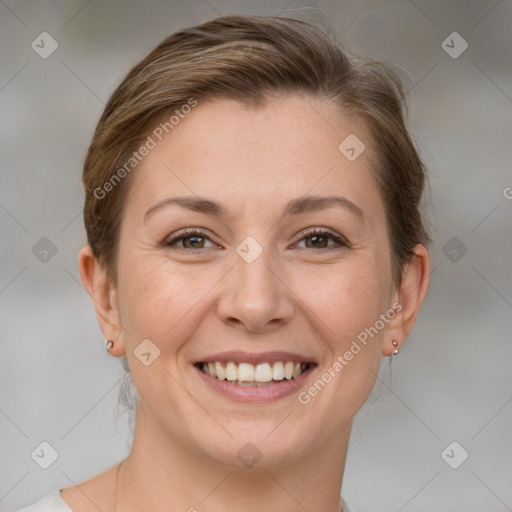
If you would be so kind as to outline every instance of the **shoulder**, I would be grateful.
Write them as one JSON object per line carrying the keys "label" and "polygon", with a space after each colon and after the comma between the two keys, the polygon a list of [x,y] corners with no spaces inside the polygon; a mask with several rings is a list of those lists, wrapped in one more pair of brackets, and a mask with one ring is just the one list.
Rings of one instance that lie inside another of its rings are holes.
{"label": "shoulder", "polygon": [[115,465],[102,473],[76,485],[72,485],[61,489],[59,488],[54,489],[34,503],[24,508],[17,510],[16,512],[96,512],[99,510],[108,510],[114,507],[111,495],[115,485]]}
{"label": "shoulder", "polygon": [[340,512],[354,512],[349,506],[347,502],[342,498],[341,497],[342,503],[342,511]]}
{"label": "shoulder", "polygon": [[71,508],[63,501],[60,495],[60,489],[57,488],[51,491],[36,502],[24,508],[17,511],[18,512],[73,512]]}

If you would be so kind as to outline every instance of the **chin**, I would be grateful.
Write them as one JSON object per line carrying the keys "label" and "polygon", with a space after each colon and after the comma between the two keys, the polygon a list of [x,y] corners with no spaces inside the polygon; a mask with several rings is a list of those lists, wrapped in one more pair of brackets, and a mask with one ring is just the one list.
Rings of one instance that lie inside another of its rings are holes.
{"label": "chin", "polygon": [[[241,432],[230,439],[225,432],[216,437],[204,435],[198,445],[206,456],[220,465],[227,466],[231,469],[260,469],[286,465],[292,463],[306,450],[309,445],[308,439],[300,428],[291,429],[289,425],[283,425],[288,421],[286,420],[276,428],[276,422],[252,423],[242,422],[230,423],[230,432]],[[237,426],[236,430],[232,427]]]}

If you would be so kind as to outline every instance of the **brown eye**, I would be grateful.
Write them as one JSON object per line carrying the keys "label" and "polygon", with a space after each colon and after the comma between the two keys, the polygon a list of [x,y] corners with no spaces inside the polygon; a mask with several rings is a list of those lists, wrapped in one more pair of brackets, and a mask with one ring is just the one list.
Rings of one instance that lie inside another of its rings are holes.
{"label": "brown eye", "polygon": [[305,236],[305,240],[311,240],[312,247],[308,247],[307,241],[305,245],[309,248],[323,248],[328,246],[328,237],[319,235],[317,234],[313,234],[306,237]]}
{"label": "brown eye", "polygon": [[[169,240],[167,240],[162,244],[166,247],[176,246],[176,248],[181,249],[206,249],[210,247],[205,247],[206,241],[210,241],[209,238],[199,231],[194,231],[190,230],[188,231],[184,231],[180,233],[175,237]],[[180,241],[182,245],[178,245]]]}
{"label": "brown eye", "polygon": [[[299,241],[305,240],[305,248],[314,250],[319,249],[330,249],[338,247],[349,247],[348,242],[343,238],[329,231],[323,230],[310,230],[312,231],[300,233],[303,238]],[[329,245],[329,241],[335,242]]]}
{"label": "brown eye", "polygon": [[182,237],[183,243],[185,248],[203,248],[204,246],[204,237],[194,236],[191,236],[187,237]]}

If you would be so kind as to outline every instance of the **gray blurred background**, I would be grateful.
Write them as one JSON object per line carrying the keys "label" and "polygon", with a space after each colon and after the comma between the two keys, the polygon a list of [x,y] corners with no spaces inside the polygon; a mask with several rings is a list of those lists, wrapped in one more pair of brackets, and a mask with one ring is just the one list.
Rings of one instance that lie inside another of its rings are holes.
{"label": "gray blurred background", "polygon": [[[1,366],[0,375],[0,509],[8,512],[32,502],[53,488],[71,486],[104,470],[128,455],[127,414],[115,419],[117,398],[123,372],[120,360],[107,356],[91,300],[80,283],[76,255],[86,239],[82,219],[81,165],[96,123],[110,94],[130,67],[173,31],[227,13],[296,15],[297,11],[329,19],[348,49],[395,63],[409,83],[410,127],[430,172],[431,199],[427,209],[433,237],[431,287],[414,331],[392,363],[384,357],[379,380],[369,400],[357,416],[350,443],[342,493],[355,512],[436,511],[493,512],[512,511],[512,173],[510,160],[512,141],[512,4],[510,0],[450,1],[407,0],[383,1],[260,1],[196,0],[188,2],[128,1],[26,1],[0,0],[1,65],[0,70],[1,152],[0,222],[2,231],[0,285]],[[58,459],[45,470],[30,456],[46,440],[58,453]],[[59,46],[50,56],[52,41],[41,32],[48,32]]]}

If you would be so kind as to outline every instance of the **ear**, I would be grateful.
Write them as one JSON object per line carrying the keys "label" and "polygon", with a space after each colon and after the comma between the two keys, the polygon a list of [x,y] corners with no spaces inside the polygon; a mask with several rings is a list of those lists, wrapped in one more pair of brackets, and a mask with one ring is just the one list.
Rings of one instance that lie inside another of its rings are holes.
{"label": "ear", "polygon": [[125,351],[117,289],[113,282],[107,277],[107,273],[102,267],[97,259],[93,256],[91,247],[87,244],[80,250],[78,261],[81,279],[93,302],[98,320],[105,339],[114,341],[114,346],[108,353],[117,357],[124,355]]}
{"label": "ear", "polygon": [[[421,305],[428,289],[430,265],[428,249],[419,243],[414,249],[414,255],[410,263],[405,267],[402,280],[394,295],[394,303],[398,304],[402,307],[392,320],[388,323],[388,336],[386,340],[386,346],[383,350],[383,355],[390,356],[393,350],[400,347],[412,330]],[[396,340],[398,344],[396,347],[391,344],[392,340]]]}

